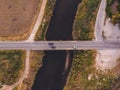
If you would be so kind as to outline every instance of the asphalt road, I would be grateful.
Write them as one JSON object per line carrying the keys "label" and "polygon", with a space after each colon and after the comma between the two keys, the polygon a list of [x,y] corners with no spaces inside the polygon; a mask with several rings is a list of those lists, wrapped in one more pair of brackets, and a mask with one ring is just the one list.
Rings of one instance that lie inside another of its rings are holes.
{"label": "asphalt road", "polygon": [[4,50],[17,49],[33,50],[80,50],[95,49],[120,49],[120,42],[116,41],[35,41],[33,42],[0,42],[0,50]]}

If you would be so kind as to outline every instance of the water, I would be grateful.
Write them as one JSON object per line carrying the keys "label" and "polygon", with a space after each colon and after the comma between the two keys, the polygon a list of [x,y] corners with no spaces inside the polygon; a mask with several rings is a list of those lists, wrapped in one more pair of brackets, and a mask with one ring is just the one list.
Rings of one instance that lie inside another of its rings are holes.
{"label": "water", "polygon": [[[73,58],[73,51],[67,51],[63,50],[65,51],[44,51],[45,53],[45,55],[43,59],[43,65],[40,69],[36,75],[36,78],[34,84],[32,88],[32,90],[63,90],[64,87],[66,83],[67,77],[69,73],[71,66]],[[72,40],[72,31],[73,23],[75,16],[78,4],[79,4],[81,0],[56,0],[56,3],[55,8],[53,12],[53,15],[46,34],[46,40]]]}

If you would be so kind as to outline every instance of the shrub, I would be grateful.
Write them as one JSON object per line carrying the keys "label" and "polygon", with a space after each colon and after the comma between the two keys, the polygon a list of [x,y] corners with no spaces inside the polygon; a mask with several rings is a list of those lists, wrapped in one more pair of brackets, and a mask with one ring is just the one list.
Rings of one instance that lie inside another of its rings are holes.
{"label": "shrub", "polygon": [[83,40],[92,40],[94,37],[94,26],[96,18],[96,16],[100,0],[93,0],[87,1],[89,0],[83,0],[79,6],[78,7],[77,13],[75,19],[73,27],[73,37],[74,39]]}
{"label": "shrub", "polygon": [[120,13],[120,2],[117,7],[118,12]]}
{"label": "shrub", "polygon": [[120,14],[116,14],[112,16],[112,22],[115,23],[113,24],[120,23]]}
{"label": "shrub", "polygon": [[11,85],[11,84],[15,83],[18,79],[20,75],[20,71],[22,68],[24,64],[23,61],[25,57],[25,55],[24,51],[16,50],[7,50],[9,51],[5,50],[7,51],[0,51],[0,82],[3,84]]}

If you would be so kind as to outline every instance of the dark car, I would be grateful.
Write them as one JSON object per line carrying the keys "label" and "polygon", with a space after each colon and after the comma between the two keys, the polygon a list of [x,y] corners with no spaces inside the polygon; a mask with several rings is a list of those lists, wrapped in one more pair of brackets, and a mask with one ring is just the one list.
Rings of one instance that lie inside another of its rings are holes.
{"label": "dark car", "polygon": [[48,45],[52,46],[53,45],[55,44],[53,43],[48,43]]}
{"label": "dark car", "polygon": [[55,49],[53,48],[57,48],[54,46],[54,43],[48,43],[49,47]]}
{"label": "dark car", "polygon": [[55,46],[51,46],[51,48],[55,49],[56,47]]}

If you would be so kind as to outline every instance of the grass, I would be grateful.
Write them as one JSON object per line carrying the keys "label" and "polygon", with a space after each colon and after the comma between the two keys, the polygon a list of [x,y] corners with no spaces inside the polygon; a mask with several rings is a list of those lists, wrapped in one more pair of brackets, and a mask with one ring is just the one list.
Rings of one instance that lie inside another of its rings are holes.
{"label": "grass", "polygon": [[[120,1],[118,0],[107,0],[107,4],[106,11],[108,17],[111,18],[112,23],[115,24],[119,23],[120,25]],[[116,7],[116,2],[118,5]]]}
{"label": "grass", "polygon": [[[73,63],[70,75],[68,81],[67,86],[66,84],[65,90],[109,90],[110,85],[114,82],[114,75],[113,75],[109,72],[105,72],[105,73],[101,71],[97,70],[96,69],[94,65],[95,65],[95,60],[97,51],[95,50],[79,50],[81,51],[76,51],[74,52],[74,56]],[[94,27],[97,13],[100,2],[100,0],[83,0],[79,6],[77,12],[76,17],[74,22],[73,31],[73,36],[75,40],[90,40],[94,39]]]}
{"label": "grass", "polygon": [[16,87],[13,89],[18,90],[31,90],[31,88],[34,82],[35,76],[38,71],[40,68],[42,64],[42,59],[44,55],[45,54],[41,51],[31,51],[30,58],[30,68],[28,77],[24,79],[22,83],[21,83]]}
{"label": "grass", "polygon": [[17,90],[30,90],[34,82],[35,76],[38,71],[40,68],[42,64],[42,59],[44,55],[45,54],[41,51],[31,51],[30,58],[30,69],[28,77],[24,79],[23,83],[20,85],[20,88],[18,85]]}
{"label": "grass", "polygon": [[[75,51],[74,56],[72,68],[69,80],[65,90],[83,90],[78,87],[81,87],[81,80],[86,79],[87,79],[88,73],[92,72],[90,70],[90,69],[94,62],[93,61],[95,57],[94,58],[95,51],[89,51],[91,50],[87,51],[81,50],[83,51]],[[85,83],[84,84],[85,86]]]}
{"label": "grass", "polygon": [[19,78],[22,72],[24,66],[25,52],[20,50],[8,50],[4,51],[0,51],[0,82],[3,86],[3,84],[10,85],[16,82]]}
{"label": "grass", "polygon": [[111,5],[113,4],[114,0],[107,0],[106,12],[108,16],[108,17],[112,18],[112,14]]}
{"label": "grass", "polygon": [[[109,90],[110,86],[113,84],[115,77],[114,79],[114,75],[109,72],[105,72],[98,70],[95,69],[94,65],[95,61],[96,51],[94,50],[85,50],[87,51],[82,50],[81,51],[77,51],[75,52],[74,61],[72,67],[72,68],[68,82],[66,88],[65,86],[65,90]],[[90,80],[89,78],[90,76]]]}
{"label": "grass", "polygon": [[83,0],[79,6],[77,12],[74,23],[73,28],[73,38],[76,40],[92,40],[94,37],[94,28],[96,17],[97,12],[99,4],[100,4],[100,0],[93,0],[87,1],[89,0]]}
{"label": "grass", "polygon": [[18,90],[16,86],[13,90]]}
{"label": "grass", "polygon": [[51,19],[52,14],[55,4],[56,0],[48,0],[47,3],[45,10],[45,12],[42,22],[41,26],[39,28],[38,32],[36,33],[35,40],[37,41],[41,40],[45,40],[45,34],[48,27],[49,23]]}

